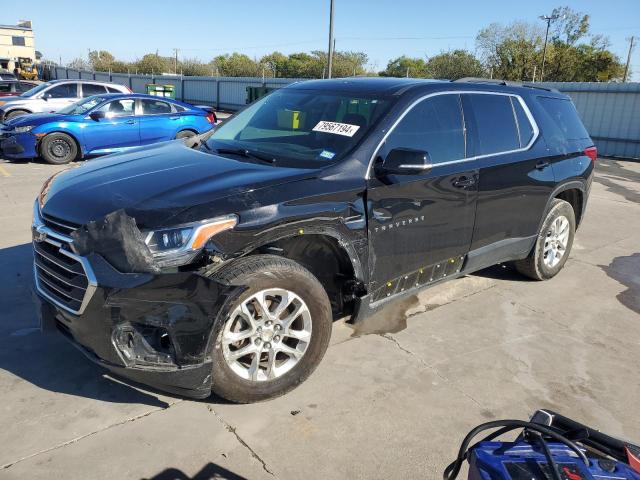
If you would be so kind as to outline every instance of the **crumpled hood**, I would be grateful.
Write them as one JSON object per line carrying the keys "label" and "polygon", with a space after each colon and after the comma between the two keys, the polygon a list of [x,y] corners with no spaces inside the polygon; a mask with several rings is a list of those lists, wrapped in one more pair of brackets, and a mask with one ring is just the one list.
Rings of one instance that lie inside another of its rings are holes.
{"label": "crumpled hood", "polygon": [[[123,209],[138,222],[139,226],[153,228],[158,221],[170,226],[172,216],[187,209],[207,204],[223,198],[242,195],[260,188],[310,177],[316,171],[259,164],[231,159],[186,147],[182,141],[169,141],[150,146],[137,148],[126,153],[111,155],[98,160],[90,160],[83,166],[70,169],[56,177],[49,188],[42,211],[48,215],[81,225],[99,219],[116,210]],[[217,202],[207,218],[232,213],[233,202]]]}

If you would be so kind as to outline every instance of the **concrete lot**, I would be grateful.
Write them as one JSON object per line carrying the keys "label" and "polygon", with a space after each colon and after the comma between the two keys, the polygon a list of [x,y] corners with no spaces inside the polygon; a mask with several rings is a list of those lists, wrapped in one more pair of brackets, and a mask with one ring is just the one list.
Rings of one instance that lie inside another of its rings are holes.
{"label": "concrete lot", "polygon": [[0,478],[151,478],[155,479],[216,478],[314,479],[319,478],[438,478],[454,455],[464,434],[478,423],[497,418],[527,418],[537,407],[553,408],[611,433],[640,441],[640,418],[637,414],[640,384],[640,163],[600,159],[586,218],[576,237],[571,259],[558,277],[546,283],[529,282],[507,268],[495,267],[425,292],[399,304],[388,314],[388,323],[364,328],[357,337],[348,326],[336,324],[332,344],[316,373],[298,389],[282,398],[256,405],[236,406],[215,400],[191,401],[134,388],[108,376],[57,335],[40,335],[30,297],[31,277],[30,223],[32,203],[43,181],[60,168],[40,163],[0,163],[0,446]]}

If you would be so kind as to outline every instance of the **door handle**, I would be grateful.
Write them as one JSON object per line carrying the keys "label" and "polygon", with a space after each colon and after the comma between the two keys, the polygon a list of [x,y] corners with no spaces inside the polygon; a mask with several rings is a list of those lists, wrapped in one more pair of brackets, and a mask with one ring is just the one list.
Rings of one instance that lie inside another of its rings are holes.
{"label": "door handle", "polygon": [[129,124],[135,124],[135,120],[128,120],[124,123]]}
{"label": "door handle", "polygon": [[476,183],[475,177],[471,176],[469,177],[465,176],[461,176],[453,181],[452,183],[454,187],[461,188],[472,186]]}
{"label": "door handle", "polygon": [[544,160],[538,162],[535,167],[538,170],[542,170],[550,165],[550,162],[548,161],[544,161]]}
{"label": "door handle", "polygon": [[177,120],[181,117],[175,116],[174,117],[170,117],[170,120]]}

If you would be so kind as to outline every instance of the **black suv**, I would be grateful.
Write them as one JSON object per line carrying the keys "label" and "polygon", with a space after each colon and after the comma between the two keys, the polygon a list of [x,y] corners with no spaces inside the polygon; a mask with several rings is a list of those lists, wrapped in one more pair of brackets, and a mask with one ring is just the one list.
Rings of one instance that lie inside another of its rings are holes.
{"label": "black suv", "polygon": [[556,276],[567,260],[576,228],[584,215],[597,153],[569,98],[550,89],[481,80],[448,82],[406,79],[358,78],[295,83],[260,99],[202,138],[164,143],[96,160],[47,180],[34,206],[35,286],[41,300],[43,322],[57,327],[92,360],[125,377],[179,394],[202,398],[214,393],[231,401],[250,402],[277,396],[297,386],[315,369],[326,351],[334,319],[347,317],[357,323],[388,302],[412,291],[506,261],[531,278],[542,280]]}

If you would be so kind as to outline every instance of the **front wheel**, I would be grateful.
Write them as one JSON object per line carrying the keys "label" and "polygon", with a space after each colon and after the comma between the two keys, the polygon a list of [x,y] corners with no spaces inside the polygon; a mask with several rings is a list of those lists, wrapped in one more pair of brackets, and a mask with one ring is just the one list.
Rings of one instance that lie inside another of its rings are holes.
{"label": "front wheel", "polygon": [[22,110],[13,110],[15,111],[8,112],[5,116],[4,120],[6,121],[15,118],[28,114],[29,112]]}
{"label": "front wheel", "polygon": [[227,309],[228,313],[214,328],[212,384],[213,393],[228,400],[239,403],[250,403],[276,397],[288,392],[304,381],[313,372],[323,357],[331,337],[332,319],[330,303],[326,292],[315,276],[299,264],[286,258],[270,255],[256,255],[236,260],[216,273],[215,280],[238,286],[238,294]]}
{"label": "front wheel", "polygon": [[576,225],[574,210],[568,202],[560,199],[553,199],[549,211],[543,222],[534,247],[532,251],[527,258],[514,262],[516,269],[524,275],[536,280],[547,280],[557,275],[567,261],[573,242]]}
{"label": "front wheel", "polygon": [[53,133],[45,136],[41,141],[40,150],[42,157],[49,163],[57,165],[64,164],[74,161],[78,154],[78,147],[73,138],[66,134],[62,133]]}

